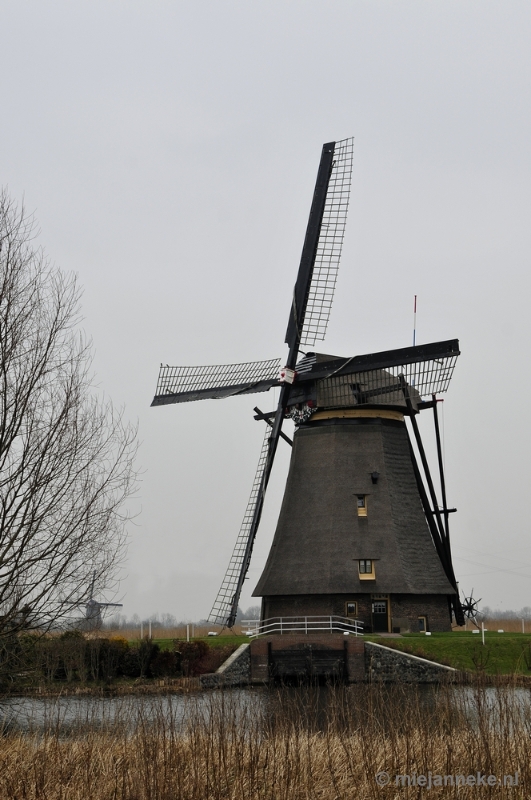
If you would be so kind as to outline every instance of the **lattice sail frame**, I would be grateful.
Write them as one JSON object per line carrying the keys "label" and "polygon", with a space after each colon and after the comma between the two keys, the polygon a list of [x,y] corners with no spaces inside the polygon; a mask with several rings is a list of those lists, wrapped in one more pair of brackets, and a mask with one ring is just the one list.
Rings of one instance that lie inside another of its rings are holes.
{"label": "lattice sail frame", "polygon": [[226,389],[233,390],[235,394],[243,387],[253,386],[263,381],[278,380],[280,367],[280,359],[276,358],[267,360],[226,365],[194,366],[177,366],[161,365],[157,383],[156,396],[176,395]]}
{"label": "lattice sail frame", "polygon": [[385,367],[386,368],[358,371],[322,379],[318,381],[317,398],[317,407],[350,407],[354,405],[392,405],[405,406],[404,391],[414,404],[431,395],[446,393],[459,355],[453,355],[448,357]]}
{"label": "lattice sail frame", "polygon": [[228,622],[234,597],[242,570],[246,570],[247,565],[244,563],[245,553],[251,530],[251,526],[259,494],[267,459],[271,432],[267,424],[259,460],[250,495],[233,552],[221,586],[208,618],[209,623],[225,626]]}
{"label": "lattice sail frame", "polygon": [[305,346],[313,346],[316,341],[322,341],[325,337],[334,295],[342,249],[350,195],[354,138],[349,138],[335,143],[333,167],[327,193],[321,229],[317,247],[317,253],[310,286],[306,311],[302,329],[301,344]]}
{"label": "lattice sail frame", "polygon": [[448,389],[458,357],[458,354],[444,358],[432,359],[420,362],[391,367],[388,371],[397,377],[402,375],[408,387],[422,397],[445,393]]}

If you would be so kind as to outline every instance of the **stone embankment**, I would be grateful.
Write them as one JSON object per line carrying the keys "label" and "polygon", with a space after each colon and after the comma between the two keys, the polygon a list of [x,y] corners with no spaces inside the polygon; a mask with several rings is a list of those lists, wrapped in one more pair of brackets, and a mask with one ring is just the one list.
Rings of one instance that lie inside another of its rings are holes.
{"label": "stone embankment", "polygon": [[[333,677],[343,675],[343,679],[350,683],[376,681],[387,682],[438,683],[458,680],[460,673],[453,668],[373,642],[365,642],[360,638],[346,640],[342,637],[295,636],[291,635],[260,638],[241,645],[216,672],[200,676],[202,688],[226,687],[268,683],[272,674],[284,679],[292,676],[304,677],[306,662],[312,665],[311,677],[316,678],[320,673],[320,661],[323,661],[323,673]],[[341,665],[341,670],[331,668]]]}
{"label": "stone embankment", "polygon": [[455,680],[458,674],[457,670],[452,667],[443,665],[372,642],[365,642],[365,675],[367,680],[376,680],[384,682],[437,683]]}
{"label": "stone embankment", "polygon": [[251,668],[250,647],[250,643],[244,643],[220,666],[216,672],[200,676],[201,686],[204,688],[216,688],[222,686],[226,687],[246,685],[250,683],[250,672]]}

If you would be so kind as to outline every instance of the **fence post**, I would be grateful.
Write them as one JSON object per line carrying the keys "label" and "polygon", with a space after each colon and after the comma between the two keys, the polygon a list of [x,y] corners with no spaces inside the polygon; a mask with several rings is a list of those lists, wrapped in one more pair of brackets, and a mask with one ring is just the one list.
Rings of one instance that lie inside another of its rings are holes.
{"label": "fence post", "polygon": [[188,643],[190,640],[190,626],[188,623],[186,626],[186,639]]}
{"label": "fence post", "polygon": [[307,634],[308,633],[307,618],[306,616],[305,618],[305,634]]}
{"label": "fence post", "polygon": [[281,636],[283,633],[283,619],[284,618],[280,617],[280,630]]}

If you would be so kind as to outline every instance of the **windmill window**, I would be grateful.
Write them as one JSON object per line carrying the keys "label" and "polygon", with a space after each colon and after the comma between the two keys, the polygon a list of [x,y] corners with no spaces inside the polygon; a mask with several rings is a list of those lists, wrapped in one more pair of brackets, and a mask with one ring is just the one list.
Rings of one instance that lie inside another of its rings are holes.
{"label": "windmill window", "polygon": [[357,510],[358,516],[367,516],[367,495],[357,495]]}
{"label": "windmill window", "polygon": [[356,617],[357,615],[357,602],[353,601],[350,601],[345,604],[346,606],[346,614],[347,616]]}
{"label": "windmill window", "polygon": [[374,580],[375,576],[374,561],[371,559],[363,559],[359,561],[359,574],[360,580]]}

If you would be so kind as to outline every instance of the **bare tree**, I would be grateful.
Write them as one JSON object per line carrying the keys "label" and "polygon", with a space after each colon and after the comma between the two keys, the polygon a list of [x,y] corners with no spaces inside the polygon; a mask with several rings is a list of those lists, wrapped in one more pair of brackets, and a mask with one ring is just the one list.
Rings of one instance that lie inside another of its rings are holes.
{"label": "bare tree", "polygon": [[127,516],[124,503],[134,490],[135,479],[133,463],[136,447],[136,432],[92,387],[90,344],[79,330],[79,290],[74,277],[52,267],[34,243],[34,221],[3,192],[0,196],[0,636],[21,629],[45,629],[71,616],[88,594],[94,571],[98,588],[108,587],[123,553]]}

